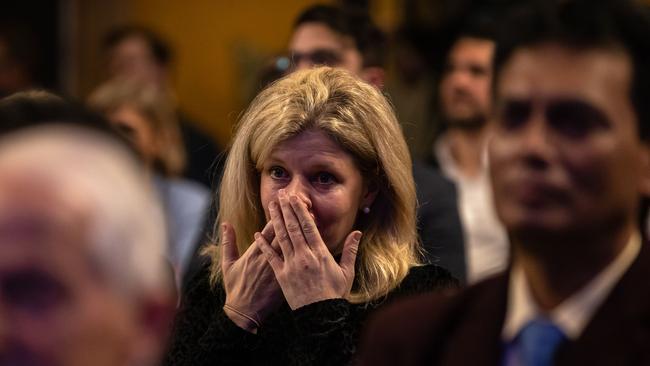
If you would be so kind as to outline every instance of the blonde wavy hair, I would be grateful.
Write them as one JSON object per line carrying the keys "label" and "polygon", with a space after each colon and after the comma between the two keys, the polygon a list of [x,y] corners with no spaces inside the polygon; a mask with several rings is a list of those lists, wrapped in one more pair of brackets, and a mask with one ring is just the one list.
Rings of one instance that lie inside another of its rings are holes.
{"label": "blonde wavy hair", "polygon": [[160,147],[153,158],[155,166],[161,173],[167,176],[181,176],[186,166],[186,154],[176,114],[176,106],[171,94],[154,85],[123,79],[114,79],[101,85],[90,95],[88,102],[91,107],[104,114],[113,112],[124,106],[132,107],[148,121]]}
{"label": "blonde wavy hair", "polygon": [[[265,225],[265,217],[260,198],[260,173],[264,162],[278,144],[307,130],[316,129],[324,132],[353,157],[365,181],[376,185],[378,192],[370,213],[357,216],[355,227],[364,233],[358,249],[355,284],[347,299],[354,303],[363,303],[383,296],[398,286],[412,266],[420,264],[419,243],[416,230],[416,196],[410,155],[399,125],[391,106],[384,96],[375,88],[341,70],[324,67],[294,73],[274,83],[256,97],[240,120],[226,164],[220,188],[218,217],[214,227],[213,243],[218,243],[221,236],[220,222],[231,222],[235,230],[239,252],[243,253],[253,241],[253,234]],[[216,245],[209,245],[204,252],[212,257],[211,277],[214,284],[221,279],[220,250]]]}

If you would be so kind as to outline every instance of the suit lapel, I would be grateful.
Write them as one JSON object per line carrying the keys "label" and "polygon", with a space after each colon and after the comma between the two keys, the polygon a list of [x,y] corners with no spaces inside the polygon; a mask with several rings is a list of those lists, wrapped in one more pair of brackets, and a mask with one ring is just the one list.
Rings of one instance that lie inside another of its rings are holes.
{"label": "suit lapel", "polygon": [[574,365],[578,364],[599,365],[644,365],[650,363],[650,254],[644,242],[637,258],[597,311],[579,339],[566,345],[559,350],[558,359],[558,365]]}
{"label": "suit lapel", "polygon": [[500,365],[502,354],[501,332],[504,320],[507,302],[508,272],[483,282],[467,293],[468,297],[464,303],[466,308],[459,313],[458,325],[450,336],[450,340],[441,364],[449,366],[462,365]]}

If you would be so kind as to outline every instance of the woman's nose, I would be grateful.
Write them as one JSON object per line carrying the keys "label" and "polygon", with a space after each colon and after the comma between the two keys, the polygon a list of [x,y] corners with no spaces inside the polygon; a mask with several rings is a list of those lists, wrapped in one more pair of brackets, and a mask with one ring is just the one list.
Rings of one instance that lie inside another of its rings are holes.
{"label": "woman's nose", "polygon": [[298,197],[298,199],[305,203],[306,207],[311,210],[312,206],[310,195],[309,186],[308,182],[304,182],[302,179],[296,178],[290,182],[290,184],[285,187],[285,191],[288,197],[294,195]]}

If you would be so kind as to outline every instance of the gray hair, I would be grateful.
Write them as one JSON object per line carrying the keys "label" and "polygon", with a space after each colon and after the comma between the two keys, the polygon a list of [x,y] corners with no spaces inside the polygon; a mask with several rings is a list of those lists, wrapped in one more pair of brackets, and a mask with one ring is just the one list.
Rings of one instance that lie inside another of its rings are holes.
{"label": "gray hair", "polygon": [[85,236],[90,257],[100,273],[118,286],[119,290],[130,296],[169,287],[170,275],[165,263],[166,233],[163,211],[150,182],[143,169],[127,149],[111,138],[91,131],[62,124],[27,129],[7,136],[0,140],[0,169],[5,172],[14,169],[27,173],[36,180],[42,181],[56,197],[83,207]]}

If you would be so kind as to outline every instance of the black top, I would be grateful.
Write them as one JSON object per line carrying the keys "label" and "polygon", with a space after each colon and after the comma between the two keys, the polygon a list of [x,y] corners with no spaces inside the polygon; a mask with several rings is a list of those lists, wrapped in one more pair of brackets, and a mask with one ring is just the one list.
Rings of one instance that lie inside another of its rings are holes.
{"label": "black top", "polygon": [[201,183],[208,188],[218,187],[218,181],[222,172],[225,159],[221,149],[211,137],[199,129],[197,123],[191,119],[183,112],[179,112],[178,117],[181,136],[184,144],[187,156],[187,163],[184,174],[185,178]]}
{"label": "black top", "polygon": [[447,269],[464,284],[466,280],[466,257],[462,226],[458,209],[458,201],[456,188],[454,183],[442,175],[440,171],[415,161],[413,165],[413,175],[415,183],[418,202],[417,218],[418,222],[418,232],[424,251],[425,260],[429,263],[437,264]]}
{"label": "black top", "polygon": [[350,363],[358,343],[360,330],[369,313],[399,297],[436,290],[451,289],[458,286],[458,281],[446,270],[438,266],[430,265],[412,268],[399,287],[383,298],[364,304],[352,304],[342,298],[317,302],[292,311],[286,302],[264,322],[257,335],[241,329],[227,317],[222,308],[225,300],[225,292],[222,286],[212,287],[209,283],[209,268],[207,264],[189,283],[175,323],[170,348],[165,360],[164,365],[344,365]]}

